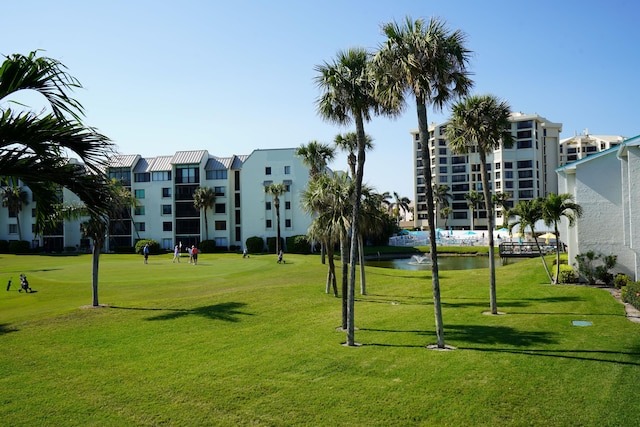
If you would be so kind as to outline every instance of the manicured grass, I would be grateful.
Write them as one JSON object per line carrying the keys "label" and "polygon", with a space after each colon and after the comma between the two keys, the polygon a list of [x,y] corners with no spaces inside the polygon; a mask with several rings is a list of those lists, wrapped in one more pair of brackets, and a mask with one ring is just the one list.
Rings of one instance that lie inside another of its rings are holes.
{"label": "manicured grass", "polygon": [[[357,348],[342,347],[345,335],[335,329],[340,323],[340,300],[323,292],[326,269],[316,256],[285,255],[286,264],[278,265],[274,254],[242,259],[241,255],[201,254],[198,266],[171,263],[171,255],[151,256],[148,266],[136,255],[102,255],[100,267],[100,302],[105,308],[85,308],[91,301],[91,258],[87,255],[65,257],[0,255],[0,282],[13,276],[14,288],[0,296],[0,424],[13,426],[234,425],[341,425],[364,426],[446,425],[635,426],[640,418],[640,326],[625,319],[624,308],[605,290],[578,286],[548,285],[539,259],[533,258],[497,269],[499,317],[487,315],[489,294],[487,270],[441,271],[445,341],[457,350],[435,352],[424,347],[435,342],[430,272],[367,268],[368,295],[356,297]],[[36,294],[17,293],[18,274],[26,273]],[[592,321],[592,327],[572,327],[572,320]]]}

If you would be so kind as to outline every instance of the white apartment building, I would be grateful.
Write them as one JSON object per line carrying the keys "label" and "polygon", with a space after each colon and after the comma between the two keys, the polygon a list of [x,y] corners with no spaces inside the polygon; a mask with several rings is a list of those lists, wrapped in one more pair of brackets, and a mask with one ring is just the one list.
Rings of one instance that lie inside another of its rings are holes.
{"label": "white apartment building", "polygon": [[609,149],[620,145],[626,138],[622,136],[612,135],[590,135],[588,129],[585,129],[583,134],[577,135],[577,134],[572,137],[560,140],[559,154],[560,152],[560,166]]}
{"label": "white apartment building", "polygon": [[[110,159],[107,169],[108,177],[120,180],[136,198],[137,206],[131,210],[131,217],[112,222],[106,250],[113,250],[119,246],[133,246],[138,239],[153,239],[159,242],[162,248],[169,249],[180,242],[184,245],[197,244],[204,240],[215,240],[218,247],[244,247],[247,238],[255,236],[266,238],[276,236],[275,208],[264,190],[265,184],[283,182],[289,190],[281,199],[281,237],[306,234],[312,219],[300,209],[300,192],[307,186],[309,169],[295,154],[295,148],[256,150],[249,155],[222,157],[211,156],[206,150],[179,151],[172,155],[145,158],[138,155],[118,155]],[[24,188],[28,195],[29,203],[19,213],[11,212],[5,207],[0,207],[0,239],[9,241],[20,239],[30,241],[33,247],[44,246],[46,250],[60,251],[67,247],[89,247],[89,241],[81,238],[79,221],[66,221],[43,236],[35,235],[34,201],[28,188]],[[197,187],[210,187],[216,192],[214,209],[208,209],[206,215],[194,207],[193,194]],[[67,190],[62,190],[63,202],[77,202],[77,197]]]}
{"label": "white apartment building", "polygon": [[[500,192],[511,194],[508,204],[511,208],[520,201],[543,197],[552,192],[557,192],[557,177],[555,170],[559,164],[559,136],[562,129],[562,124],[552,122],[537,114],[525,114],[519,112],[511,114],[512,132],[515,141],[512,148],[502,147],[487,155],[487,169],[490,175],[489,180],[493,193]],[[449,207],[453,209],[451,215],[445,219],[438,213],[436,217],[436,227],[444,228],[463,229],[487,229],[486,211],[482,208],[474,211],[476,218],[473,225],[471,211],[464,196],[472,190],[481,192],[482,188],[479,158],[477,153],[464,154],[460,155],[452,153],[445,138],[446,123],[438,125],[434,123],[429,128],[430,134],[429,145],[432,181],[433,185],[448,185],[451,196]],[[414,222],[415,228],[428,229],[426,191],[432,191],[425,187],[418,130],[411,131],[413,139],[415,182],[415,198],[416,204]],[[502,224],[502,210],[496,208],[496,224]]]}

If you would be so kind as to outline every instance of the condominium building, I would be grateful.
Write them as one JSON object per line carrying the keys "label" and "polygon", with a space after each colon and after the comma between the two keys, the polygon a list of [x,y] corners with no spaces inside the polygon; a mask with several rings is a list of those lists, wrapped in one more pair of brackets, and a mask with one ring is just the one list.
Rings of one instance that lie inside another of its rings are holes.
{"label": "condominium building", "polygon": [[[113,250],[120,246],[133,246],[138,239],[153,239],[159,242],[162,248],[169,249],[180,242],[184,245],[197,244],[204,240],[214,240],[219,248],[243,247],[247,238],[255,236],[264,238],[275,237],[277,228],[275,208],[271,196],[265,193],[265,185],[283,182],[288,190],[280,199],[281,237],[306,234],[312,219],[300,209],[300,193],[307,186],[309,169],[295,153],[295,148],[256,150],[249,155],[220,157],[210,155],[207,150],[179,151],[170,156],[144,157],[137,155],[120,155],[110,158],[107,169],[108,176],[118,180],[135,196],[137,203],[130,216],[111,223],[106,250]],[[28,188],[24,188],[29,202],[20,212],[11,212],[5,207],[0,208],[0,240],[26,240],[31,242],[33,247],[44,246],[46,250],[60,251],[67,247],[89,247],[89,241],[81,237],[79,221],[66,221],[43,236],[35,235],[35,203]],[[216,197],[213,207],[205,212],[195,208],[193,194],[198,187],[208,187],[214,190]],[[64,188],[60,195],[64,202],[78,201],[76,196]]]}
{"label": "condominium building", "polygon": [[[514,145],[510,148],[501,147],[487,155],[487,169],[490,175],[489,184],[494,194],[498,192],[507,193],[511,196],[506,204],[511,208],[520,201],[543,197],[552,192],[557,192],[557,177],[555,170],[559,165],[559,136],[563,126],[536,114],[525,114],[518,112],[510,115]],[[437,206],[436,226],[441,228],[466,229],[487,229],[487,212],[482,208],[473,210],[475,220],[465,197],[471,191],[482,192],[479,156],[477,152],[466,154],[456,154],[452,152],[445,138],[446,123],[440,124],[433,123],[429,128],[430,135],[429,146],[432,182],[434,186],[445,185],[449,187],[451,214],[444,218],[440,214],[442,206]],[[412,131],[415,175],[415,198],[416,204],[414,222],[415,228],[428,229],[428,213],[426,199],[426,191],[432,191],[425,186],[418,130]],[[503,215],[502,208],[496,208],[496,224],[501,224]]]}
{"label": "condominium building", "polygon": [[620,145],[626,138],[622,136],[612,135],[590,135],[588,129],[585,129],[583,134],[577,135],[577,134],[572,137],[563,139],[560,142],[559,152],[560,156],[560,166],[609,149]]}

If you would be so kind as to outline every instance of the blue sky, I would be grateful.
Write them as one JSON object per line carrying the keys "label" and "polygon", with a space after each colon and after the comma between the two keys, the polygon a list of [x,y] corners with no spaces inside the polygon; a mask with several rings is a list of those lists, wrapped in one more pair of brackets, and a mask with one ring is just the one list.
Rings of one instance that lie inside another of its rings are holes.
{"label": "blue sky", "polygon": [[[379,26],[393,20],[436,16],[445,20],[450,28],[465,31],[473,55],[470,65],[475,83],[474,94],[490,93],[508,101],[514,111],[537,113],[551,121],[563,123],[562,139],[588,129],[591,134],[614,134],[629,137],[640,134],[637,103],[640,98],[640,32],[636,29],[640,8],[634,0],[584,1],[573,0],[525,2],[503,1],[400,0],[390,1],[359,0],[291,1],[164,1],[160,0],[56,1],[37,0],[3,4],[0,24],[3,31],[0,54],[25,53],[42,48],[43,54],[61,60],[85,88],[75,93],[86,109],[86,122],[113,140],[123,154],[167,155],[179,150],[206,149],[213,155],[250,154],[253,149],[295,147],[313,140],[331,143],[336,134],[353,130],[324,122],[316,113],[315,102],[320,93],[313,81],[315,66],[334,59],[336,52],[356,45],[374,50],[384,41]],[[409,132],[418,126],[413,104],[395,121],[378,116],[364,126],[376,145],[365,163],[365,181],[380,192],[389,191],[413,198],[412,144]],[[441,112],[429,111],[429,121],[442,122],[450,115],[447,109]],[[346,169],[346,155],[340,153],[332,168]]]}

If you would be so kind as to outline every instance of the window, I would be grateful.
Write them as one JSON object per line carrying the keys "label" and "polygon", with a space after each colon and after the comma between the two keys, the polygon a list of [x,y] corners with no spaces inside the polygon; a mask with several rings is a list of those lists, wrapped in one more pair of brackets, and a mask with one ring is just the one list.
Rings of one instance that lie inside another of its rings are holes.
{"label": "window", "polygon": [[240,194],[238,193],[237,192],[234,196],[234,203],[236,208],[240,208],[241,203],[240,200]]}
{"label": "window", "polygon": [[291,173],[291,167],[289,166],[284,166],[284,174],[288,175],[289,174]]}
{"label": "window", "polygon": [[143,222],[137,222],[136,221],[135,226],[136,231],[141,232],[145,231],[146,227],[146,224]]}
{"label": "window", "polygon": [[214,209],[215,213],[220,214],[224,214],[226,211],[226,205],[223,203],[216,203],[214,207]]}
{"label": "window", "polygon": [[287,228],[291,228],[291,219],[285,219],[285,227]]}
{"label": "window", "polygon": [[444,175],[440,175],[439,178],[439,182],[442,183],[448,183],[448,176]]}
{"label": "window", "polygon": [[513,171],[505,171],[504,177],[506,178],[504,179],[513,179]]}
{"label": "window", "polygon": [[172,211],[172,205],[168,204],[164,204],[166,205],[162,205],[161,210],[162,208],[162,214],[165,215],[171,215]]}
{"label": "window", "polygon": [[200,181],[199,174],[199,170],[198,166],[177,166],[176,169],[176,176],[175,182],[179,184],[186,183],[199,183]]}
{"label": "window", "polygon": [[530,130],[526,130],[522,131],[518,131],[517,133],[517,137],[518,139],[523,138],[531,138],[532,136],[532,131]]}
{"label": "window", "polygon": [[265,167],[265,175],[271,175],[271,167]]}
{"label": "window", "polygon": [[217,197],[224,197],[225,195],[225,187],[221,186],[218,186],[214,187],[214,192]]}
{"label": "window", "polygon": [[109,168],[109,179],[115,179],[119,181],[124,185],[131,185],[131,171],[127,168]]}
{"label": "window", "polygon": [[445,148],[439,148],[439,155],[446,155],[447,153],[447,149]]}
{"label": "window", "polygon": [[226,221],[215,221],[215,230],[226,230]]}
{"label": "window", "polygon": [[285,201],[285,210],[290,210],[291,208],[291,202],[289,201]]}
{"label": "window", "polygon": [[501,165],[500,162],[496,162],[495,165],[495,170],[499,170],[501,169]]}
{"label": "window", "polygon": [[171,197],[171,188],[162,188],[162,197],[165,198]]}
{"label": "window", "polygon": [[145,197],[145,190],[143,189],[141,190],[135,190],[135,198],[140,199],[144,199]]}
{"label": "window", "polygon": [[17,211],[14,209],[9,209],[8,212],[8,216],[11,218],[16,218],[17,216]]}
{"label": "window", "polygon": [[164,222],[163,223],[163,231],[172,231],[172,222],[168,221]]}
{"label": "window", "polygon": [[208,180],[221,179],[227,179],[227,170],[207,170],[206,173],[206,179]]}
{"label": "window", "polygon": [[532,141],[530,140],[524,140],[522,141],[518,141],[517,144],[517,148],[519,149],[523,149],[532,148]]}
{"label": "window", "polygon": [[266,187],[272,184],[274,182],[270,180],[266,180],[264,181],[263,182],[263,186]]}
{"label": "window", "polygon": [[521,180],[523,181],[519,181],[519,188],[533,188],[533,180]]}
{"label": "window", "polygon": [[495,178],[496,180],[500,179],[501,175],[501,172],[495,172]]}
{"label": "window", "polygon": [[457,166],[452,166],[452,173],[465,173],[466,171],[466,165],[455,165]]}
{"label": "window", "polygon": [[448,162],[448,158],[446,157],[440,157],[439,160],[439,164],[442,165],[444,164],[445,166]]}
{"label": "window", "polygon": [[533,190],[522,190],[518,192],[518,195],[520,199],[529,199],[533,198]]}
{"label": "window", "polygon": [[439,169],[439,173],[442,174],[446,174],[448,171],[448,167],[446,166],[440,166]]}
{"label": "window", "polygon": [[272,221],[271,219],[267,219],[265,224],[266,228],[272,228]]}
{"label": "window", "polygon": [[151,180],[151,174],[149,173],[135,173],[134,176],[134,182],[150,182]]}
{"label": "window", "polygon": [[521,178],[531,178],[533,175],[533,171],[531,170],[521,170],[523,171],[518,171],[518,177]]}
{"label": "window", "polygon": [[18,229],[17,224],[9,224],[9,234],[18,234]]}
{"label": "window", "polygon": [[287,192],[291,191],[292,180],[284,180],[283,183]]}
{"label": "window", "polygon": [[517,167],[518,169],[531,168],[532,166],[532,160],[527,160],[523,161],[518,161],[517,163]]}
{"label": "window", "polygon": [[513,181],[505,181],[505,188],[510,189],[514,188],[513,187]]}
{"label": "window", "polygon": [[505,162],[504,165],[505,165],[505,169],[512,169],[513,167],[513,166],[512,162]]}
{"label": "window", "polygon": [[155,181],[170,181],[171,179],[171,171],[160,171],[158,172],[152,172],[152,180]]}
{"label": "window", "polygon": [[530,120],[526,121],[524,121],[518,122],[517,127],[519,129],[533,128],[532,127],[532,121]]}
{"label": "window", "polygon": [[144,206],[136,206],[134,210],[134,214],[137,215],[143,215],[145,214],[145,210]]}
{"label": "window", "polygon": [[265,201],[265,210],[271,210],[271,201],[267,201],[266,203]]}

